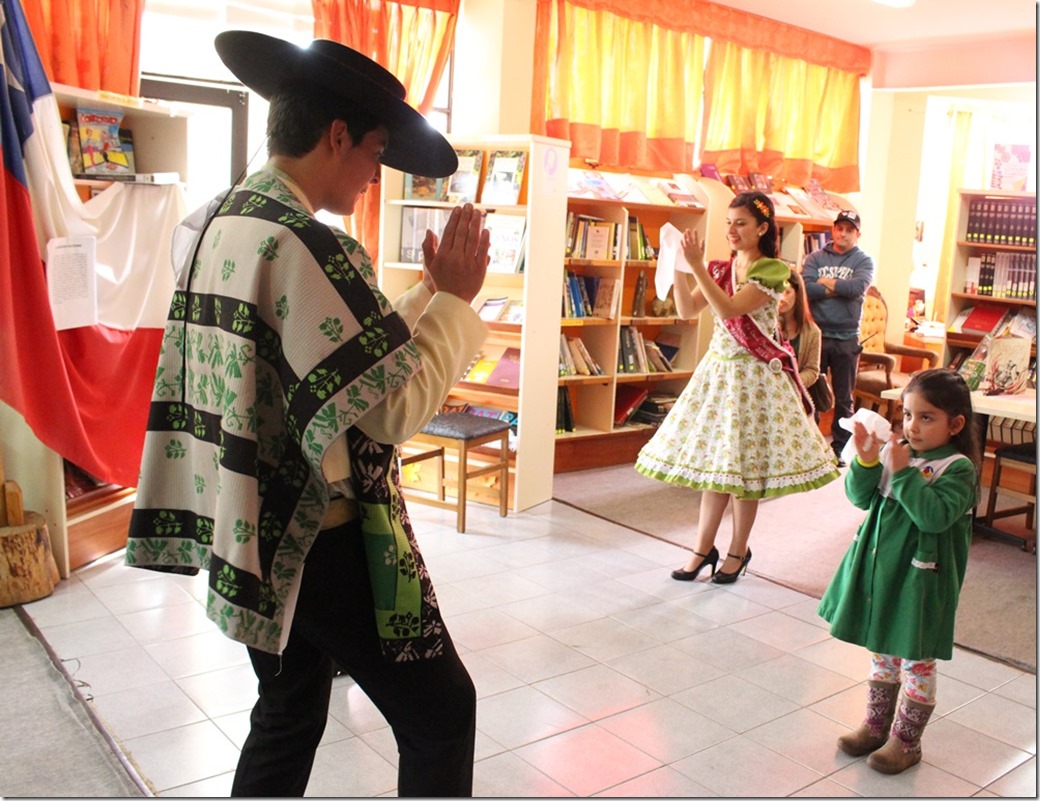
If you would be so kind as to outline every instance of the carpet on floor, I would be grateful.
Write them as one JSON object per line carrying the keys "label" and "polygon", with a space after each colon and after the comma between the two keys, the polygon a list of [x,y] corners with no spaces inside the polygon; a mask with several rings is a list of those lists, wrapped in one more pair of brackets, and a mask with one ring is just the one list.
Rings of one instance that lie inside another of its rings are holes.
{"label": "carpet on floor", "polygon": [[46,647],[26,626],[34,628],[27,615],[18,613],[15,608],[0,609],[0,678],[6,699],[0,706],[0,797],[144,797],[154,795],[117,749],[62,670],[56,665]]}
{"label": "carpet on floor", "polygon": [[[750,542],[753,554],[748,572],[817,598],[821,597],[866,513],[853,507],[846,498],[841,478],[814,491],[762,501]],[[954,641],[960,646],[1035,673],[1037,662],[1037,561],[1035,555],[1010,542],[974,536],[957,616]],[[557,474],[554,479],[553,499],[648,535],[692,550],[699,510],[699,492],[661,483],[638,474],[630,464]],[[730,537],[730,518],[728,510],[718,534],[717,546],[723,554]],[[999,522],[1011,530],[1023,517]]]}

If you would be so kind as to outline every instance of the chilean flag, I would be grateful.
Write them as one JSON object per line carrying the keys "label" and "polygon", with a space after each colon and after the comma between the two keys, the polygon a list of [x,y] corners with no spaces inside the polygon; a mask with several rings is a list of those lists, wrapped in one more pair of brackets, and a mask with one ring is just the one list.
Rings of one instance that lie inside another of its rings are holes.
{"label": "chilean flag", "polygon": [[[140,189],[156,191],[155,187],[115,186],[85,204],[78,198],[69,167],[59,110],[18,0],[0,0],[4,88],[0,95],[0,145],[4,164],[0,176],[0,400],[17,410],[42,443],[104,482],[136,487],[155,366],[161,341],[163,313],[142,313],[145,304],[167,305],[174,285],[166,235],[183,212],[183,196],[171,197],[181,187],[166,187],[149,196],[134,193]],[[49,238],[74,235],[97,236],[99,325],[58,330],[51,311],[43,256]],[[149,273],[142,283],[141,270]]]}

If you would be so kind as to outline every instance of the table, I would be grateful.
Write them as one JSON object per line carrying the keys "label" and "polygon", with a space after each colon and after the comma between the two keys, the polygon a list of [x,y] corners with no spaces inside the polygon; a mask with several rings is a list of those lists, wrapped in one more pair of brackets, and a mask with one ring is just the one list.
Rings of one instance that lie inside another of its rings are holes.
{"label": "table", "polygon": [[[1013,395],[986,395],[980,390],[971,393],[973,411],[976,413],[980,434],[980,438],[984,449],[990,416],[995,416],[1035,423],[1037,418],[1037,401],[1035,388]],[[973,529],[985,535],[1007,540],[1020,544],[1021,540],[997,528],[983,524],[978,518],[977,509],[973,512],[974,518]],[[899,401],[903,390],[899,388],[882,391],[881,397],[890,401]]]}

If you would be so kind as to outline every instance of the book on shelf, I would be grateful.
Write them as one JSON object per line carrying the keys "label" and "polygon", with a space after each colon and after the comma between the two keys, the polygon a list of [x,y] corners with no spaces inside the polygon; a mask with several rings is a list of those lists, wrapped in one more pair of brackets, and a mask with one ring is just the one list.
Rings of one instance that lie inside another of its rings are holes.
{"label": "book on shelf", "polygon": [[489,231],[490,241],[488,272],[497,273],[516,273],[525,240],[526,216],[492,212],[484,216],[484,228]]}
{"label": "book on shelf", "polygon": [[458,168],[454,174],[447,179],[446,188],[446,200],[452,204],[472,203],[476,201],[478,194],[484,154],[483,150],[477,149],[465,149],[455,148],[458,159]]}
{"label": "book on shelf", "polygon": [[605,375],[605,372],[588,350],[583,340],[579,337],[575,337],[572,341],[576,346],[587,366],[589,367],[591,375]]}
{"label": "book on shelf", "polygon": [[434,178],[406,173],[403,182],[403,197],[407,200],[413,200],[443,202],[447,200],[447,180],[443,178]]}
{"label": "book on shelf", "polygon": [[562,316],[572,318],[584,318],[586,315],[585,307],[580,289],[578,276],[572,271],[568,270],[565,274],[564,279],[564,312]]}
{"label": "book on shelf", "polygon": [[657,336],[655,340],[655,345],[673,368],[681,345],[681,338],[679,334],[671,331],[661,331]]}
{"label": "book on shelf", "polygon": [[618,384],[616,388],[614,412],[614,424],[619,427],[625,425],[632,417],[641,404],[647,397],[649,393],[647,389],[637,384]]}
{"label": "book on shelf", "polygon": [[714,164],[701,164],[699,168],[702,177],[711,179],[723,183],[725,183],[716,165]]}
{"label": "book on shelf", "polygon": [[490,375],[506,348],[505,346],[485,345],[478,353],[461,380],[469,383],[486,384]]}
{"label": "book on shelf", "polygon": [[1009,336],[1001,336],[990,339],[986,360],[986,394],[1015,394],[1025,389],[1029,373],[1031,349],[1032,343],[1028,339]]}
{"label": "book on shelf", "polygon": [[622,198],[603,174],[595,170],[571,167],[568,171],[568,184],[567,191],[568,197],[582,199],[612,200],[616,201]]}
{"label": "book on shelf", "polygon": [[836,216],[836,212],[830,212],[818,203],[809,192],[802,188],[790,185],[784,186],[784,193],[792,197],[797,204],[807,212],[808,216],[819,219],[833,220]]}
{"label": "book on shelf", "polygon": [[495,150],[490,153],[485,179],[479,201],[484,205],[502,204],[507,205],[517,204],[520,195],[526,164],[527,152],[518,150]]}
{"label": "book on shelf", "polygon": [[645,340],[644,344],[646,351],[648,360],[651,364],[655,372],[672,372],[673,368],[670,362],[664,355],[660,348],[654,340]]}
{"label": "book on shelf", "polygon": [[974,306],[959,328],[962,333],[983,335],[991,333],[1003,319],[1008,310],[1003,306],[991,303],[979,303]]}
{"label": "book on shelf", "polygon": [[577,343],[577,338],[566,337],[566,342],[569,349],[574,366],[576,375],[581,375],[588,376],[593,374],[592,370]]}
{"label": "book on shelf", "polygon": [[513,347],[507,347],[501,355],[487,378],[486,385],[503,389],[519,389],[520,383],[521,359],[521,352],[519,348]]}
{"label": "book on shelf", "polygon": [[607,171],[600,173],[616,194],[620,200],[633,204],[650,204],[651,200],[648,196],[642,180],[627,173],[616,173]]}
{"label": "book on shelf", "polygon": [[569,376],[577,374],[577,367],[574,361],[573,354],[569,346],[568,339],[565,334],[560,334],[559,359],[559,376]]}
{"label": "book on shelf", "polygon": [[760,172],[749,172],[748,178],[752,188],[765,194],[772,195],[774,191],[773,182],[769,176]]}
{"label": "book on shelf", "polygon": [[520,324],[524,322],[524,302],[520,299],[510,299],[506,304],[497,322]]}
{"label": "book on shelf", "polygon": [[76,113],[79,142],[83,166],[83,175],[92,178],[101,178],[113,175],[131,174],[133,170],[120,138],[120,125],[124,112],[117,110],[106,110],[87,108],[78,108]]}
{"label": "book on shelf", "polygon": [[401,240],[399,261],[406,263],[422,264],[423,260],[422,244],[428,229],[439,236],[447,222],[450,213],[450,209],[404,206],[401,212]]}
{"label": "book on shelf", "polygon": [[691,193],[678,184],[675,180],[660,178],[652,179],[651,183],[658,187],[674,205],[683,207],[696,208],[704,208],[703,204]]}
{"label": "book on shelf", "polygon": [[621,293],[620,279],[603,277],[599,281],[592,308],[592,316],[613,320],[617,315],[619,308]]}
{"label": "book on shelf", "polygon": [[833,219],[842,208],[823,188],[818,179],[814,178],[810,178],[804,188],[818,205],[827,212],[829,217]]}
{"label": "book on shelf", "polygon": [[607,221],[590,221],[587,226],[584,245],[583,257],[592,260],[605,260],[614,258],[613,248],[615,224]]}
{"label": "book on shelf", "polygon": [[564,433],[575,431],[575,426],[569,391],[566,386],[559,386],[557,392],[556,433]]}
{"label": "book on shelf", "polygon": [[487,322],[492,322],[500,320],[509,301],[508,297],[504,297],[488,298],[484,299],[482,303],[477,310],[481,319]]}
{"label": "book on shelf", "polygon": [[751,186],[747,177],[740,174],[729,174],[725,176],[725,181],[732,191],[736,193],[746,192],[751,190]]}

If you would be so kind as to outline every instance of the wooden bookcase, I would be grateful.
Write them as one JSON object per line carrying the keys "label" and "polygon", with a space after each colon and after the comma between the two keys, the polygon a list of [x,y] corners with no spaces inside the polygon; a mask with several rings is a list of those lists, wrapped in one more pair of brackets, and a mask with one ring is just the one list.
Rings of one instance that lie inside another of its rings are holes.
{"label": "wooden bookcase", "polygon": [[[615,425],[615,401],[619,384],[633,384],[678,395],[685,387],[711,339],[712,327],[711,312],[705,309],[697,319],[651,316],[656,260],[629,260],[622,255],[619,259],[597,260],[564,258],[565,271],[620,280],[623,289],[619,316],[612,321],[594,317],[562,317],[561,332],[568,337],[580,337],[606,374],[602,376],[561,376],[558,383],[567,389],[575,423],[574,432],[557,433],[555,470],[563,472],[634,461],[640,448],[654,434],[655,426],[638,423]],[[674,173],[670,178],[699,200],[704,208],[682,207],[669,202],[647,204],[579,197],[568,197],[568,211],[621,224],[625,235],[620,253],[627,253],[628,219],[635,216],[642,224],[652,247],[660,246],[660,229],[667,222],[679,229],[694,228],[705,238],[707,260],[729,258],[730,251],[724,221],[735,192],[719,181]],[[672,373],[630,373],[617,370],[621,328],[635,325],[646,339],[656,339],[663,331],[678,336],[680,345]],[[799,268],[805,256],[804,236],[807,231],[831,231],[831,219],[777,215],[780,232],[780,257]],[[640,272],[647,276],[646,317],[632,317],[632,305]],[[843,197],[832,195],[845,208],[854,208]]]}
{"label": "wooden bookcase", "polygon": [[[969,218],[973,201],[1019,201],[1030,204],[1033,209],[1032,221],[1035,226],[1036,196],[1032,193],[985,190],[961,189],[956,232],[956,242],[950,274],[950,295],[946,318],[946,334],[943,364],[947,364],[960,353],[970,355],[982,339],[982,335],[949,331],[950,327],[963,309],[981,303],[991,304],[1010,309],[1029,309],[1035,314],[1036,306],[1035,292],[1036,282],[1035,272],[1032,277],[1033,295],[1031,299],[1004,296],[979,294],[967,286],[969,257],[991,254],[1021,254],[1036,255],[1035,227],[1032,228],[1032,244],[1024,245],[998,244],[969,240]],[[1035,340],[1032,355],[1036,358]]]}
{"label": "wooden bookcase", "polygon": [[[38,512],[46,519],[59,571],[64,578],[73,570],[124,546],[135,492],[133,488],[105,485],[72,499],[66,500],[64,461],[61,456],[42,443],[17,412],[0,402],[0,439],[7,478],[18,482],[23,492],[25,508]],[[187,140],[188,118],[184,110],[169,104],[53,84],[52,88],[63,120],[73,117],[78,106],[123,111],[123,126],[133,130],[136,167],[139,172],[178,172],[184,181],[187,174]],[[83,200],[111,185],[110,181],[74,179],[77,191]],[[153,370],[153,364],[141,368]]]}
{"label": "wooden bookcase", "polygon": [[[450,140],[456,149],[475,149],[484,151],[482,171],[486,172],[489,153],[500,149],[526,152],[526,163],[517,205],[475,204],[490,214],[523,216],[527,221],[523,272],[488,272],[482,292],[474,302],[476,308],[487,297],[504,297],[522,301],[525,312],[523,323],[489,322],[488,346],[518,347],[521,353],[520,384],[517,390],[500,389],[464,382],[455,385],[447,402],[508,410],[518,413],[516,450],[511,454],[509,508],[520,511],[551,499],[554,453],[555,403],[558,361],[558,307],[563,270],[560,255],[564,248],[564,221],[566,209],[566,181],[570,142],[527,134],[478,137],[451,136]],[[451,209],[454,203],[404,199],[404,174],[384,167],[381,182],[383,204],[379,248],[379,286],[391,301],[421,279],[421,264],[400,262],[402,217],[408,208]],[[484,495],[472,484],[467,495],[470,500],[497,503],[491,494]],[[422,476],[405,474],[405,480],[426,489]],[[453,466],[445,474],[453,476]]]}

